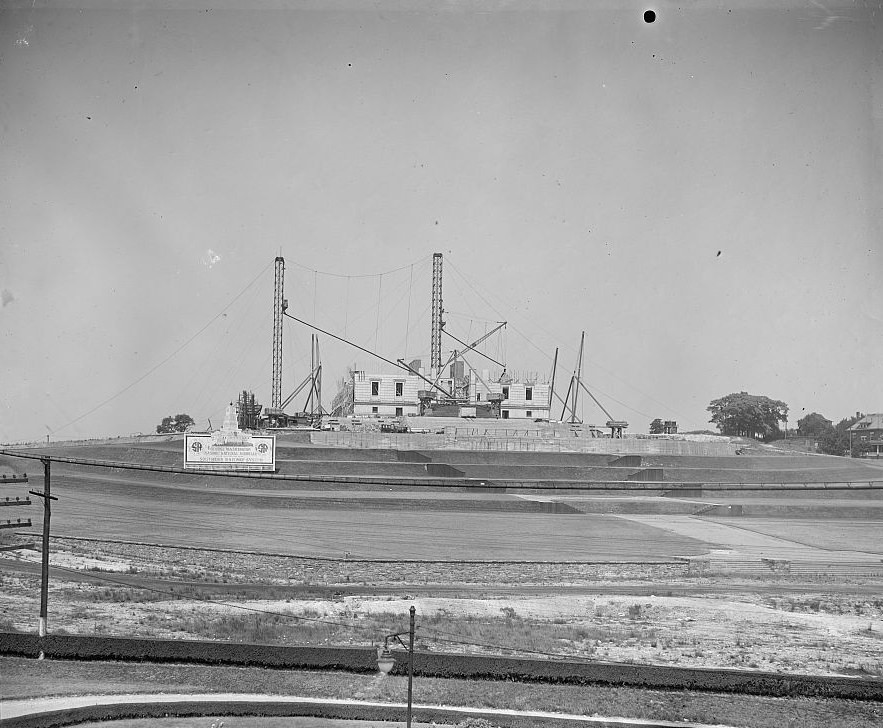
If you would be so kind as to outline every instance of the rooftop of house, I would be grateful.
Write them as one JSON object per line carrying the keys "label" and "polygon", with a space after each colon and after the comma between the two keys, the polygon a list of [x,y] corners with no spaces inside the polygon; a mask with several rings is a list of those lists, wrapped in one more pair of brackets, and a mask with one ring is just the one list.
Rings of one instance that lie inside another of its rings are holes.
{"label": "rooftop of house", "polygon": [[853,431],[873,429],[871,430],[883,429],[883,413],[874,413],[864,415],[854,424],[848,429]]}

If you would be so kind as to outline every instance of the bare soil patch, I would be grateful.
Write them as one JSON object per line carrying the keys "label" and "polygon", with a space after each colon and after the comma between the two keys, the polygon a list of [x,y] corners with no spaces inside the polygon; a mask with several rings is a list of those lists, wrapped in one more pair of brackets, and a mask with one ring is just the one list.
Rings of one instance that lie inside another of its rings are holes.
{"label": "bare soil patch", "polygon": [[[883,599],[863,593],[828,593],[821,581],[817,591],[800,595],[771,591],[755,594],[746,583],[732,582],[732,594],[666,595],[666,583],[681,585],[691,581],[661,565],[656,572],[634,570],[630,578],[654,586],[653,596],[639,597],[605,594],[604,587],[624,581],[618,565],[581,571],[579,566],[530,565],[366,564],[355,562],[311,562],[295,559],[64,541],[52,558],[77,570],[78,579],[69,571],[53,570],[50,592],[50,629],[54,632],[291,644],[376,644],[383,635],[406,628],[408,606],[415,604],[418,614],[418,645],[421,649],[531,655],[536,652],[591,659],[691,666],[727,667],[816,674],[883,675]],[[0,626],[33,631],[38,610],[39,576],[7,569],[0,573]],[[358,580],[367,585],[402,584],[402,592],[345,596],[334,591]],[[279,597],[273,591],[288,584],[321,584],[325,595],[311,598]],[[122,567],[127,581],[142,575],[170,577],[179,580],[162,589],[120,582]],[[496,594],[493,586],[510,587],[524,569],[524,588],[533,583],[531,594]],[[405,592],[409,585],[420,584],[429,589],[434,583],[448,586],[445,598]],[[560,583],[591,585],[597,592],[581,595],[555,593]],[[230,591],[200,591],[199,584],[216,586],[226,580]],[[463,592],[450,594],[450,585],[462,584]],[[250,589],[241,593],[237,586],[247,581]],[[264,581],[264,593],[254,583]]]}

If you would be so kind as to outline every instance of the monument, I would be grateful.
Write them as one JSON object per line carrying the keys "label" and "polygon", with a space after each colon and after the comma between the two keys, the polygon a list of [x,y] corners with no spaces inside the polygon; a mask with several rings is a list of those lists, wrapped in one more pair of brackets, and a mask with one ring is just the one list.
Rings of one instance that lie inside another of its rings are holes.
{"label": "monument", "polygon": [[185,447],[184,469],[248,471],[275,471],[275,436],[267,435],[256,435],[239,430],[236,405],[230,403],[226,409],[223,423],[220,429],[210,433],[186,434],[184,443]]}

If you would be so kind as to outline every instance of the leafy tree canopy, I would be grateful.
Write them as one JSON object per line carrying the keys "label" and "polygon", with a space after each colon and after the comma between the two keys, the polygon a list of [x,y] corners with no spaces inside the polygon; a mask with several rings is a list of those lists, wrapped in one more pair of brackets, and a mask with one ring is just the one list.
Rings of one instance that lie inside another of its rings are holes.
{"label": "leafy tree canopy", "polygon": [[809,437],[820,438],[830,430],[833,429],[833,423],[822,415],[814,412],[813,412],[798,420],[798,434],[804,437]]}
{"label": "leafy tree canopy", "polygon": [[664,431],[664,423],[660,418],[656,418],[650,423],[649,432],[651,434],[662,434]]}
{"label": "leafy tree canopy", "polygon": [[730,394],[718,399],[711,401],[707,409],[712,415],[710,422],[716,425],[722,435],[739,436],[754,438],[773,439],[780,434],[779,423],[787,420],[788,407],[786,403],[760,395],[753,395],[746,392]]}
{"label": "leafy tree canopy", "polygon": [[176,414],[178,415],[164,417],[160,425],[156,427],[157,434],[166,434],[180,432],[185,432],[191,426],[195,424],[194,420],[187,414]]}
{"label": "leafy tree canopy", "polygon": [[819,452],[832,455],[846,456],[847,455],[857,455],[858,446],[854,441],[853,446],[856,452],[850,453],[850,446],[848,429],[862,417],[855,416],[850,418],[842,419],[837,425],[832,427],[820,437],[818,447]]}

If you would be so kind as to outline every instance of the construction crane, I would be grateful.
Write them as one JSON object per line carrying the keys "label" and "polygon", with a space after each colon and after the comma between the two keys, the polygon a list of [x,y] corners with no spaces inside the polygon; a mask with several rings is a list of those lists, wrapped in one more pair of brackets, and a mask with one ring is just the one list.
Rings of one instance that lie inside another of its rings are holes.
{"label": "construction crane", "polygon": [[[607,415],[608,419],[605,426],[611,428],[610,438],[622,438],[624,429],[628,427],[628,422],[623,420],[616,420],[594,395],[582,380],[582,367],[585,332],[582,331],[577,364],[571,379],[567,392],[563,400],[555,392],[555,396],[563,403],[561,418],[564,422],[565,413],[569,411],[570,415],[568,422],[572,425],[583,424],[581,419],[577,415],[578,394],[580,389],[590,396],[597,406]],[[556,363],[557,361],[557,349],[556,351]]]}

